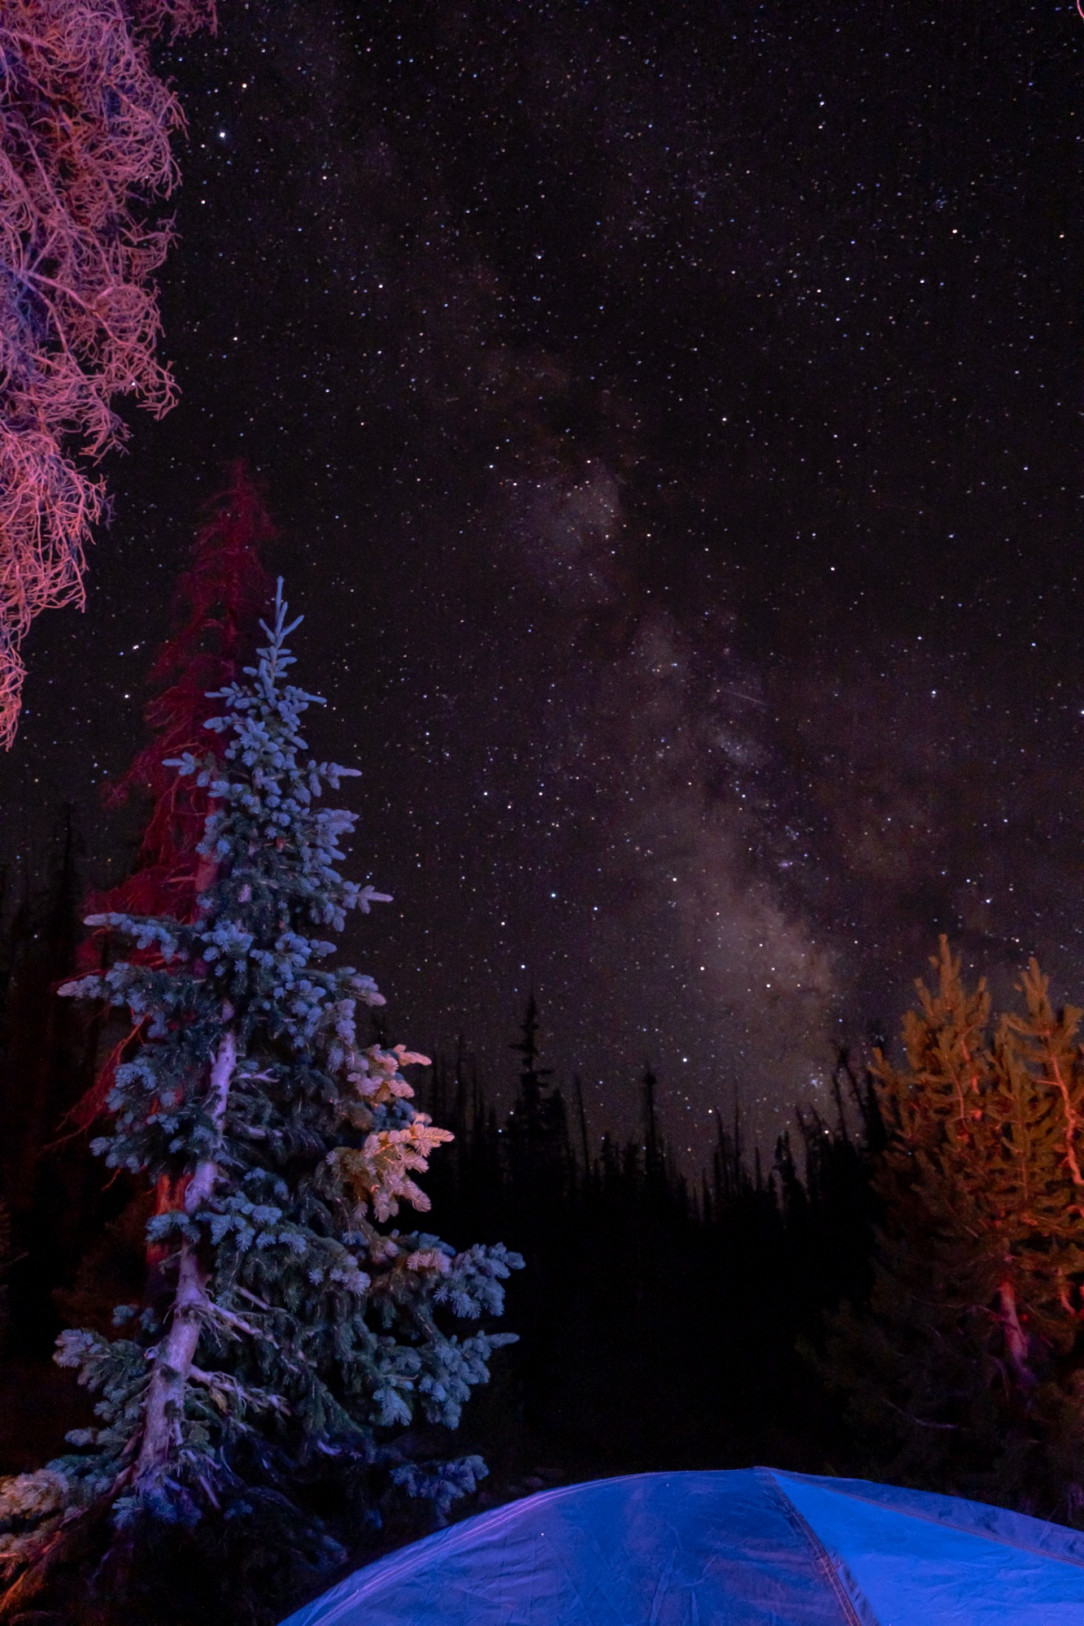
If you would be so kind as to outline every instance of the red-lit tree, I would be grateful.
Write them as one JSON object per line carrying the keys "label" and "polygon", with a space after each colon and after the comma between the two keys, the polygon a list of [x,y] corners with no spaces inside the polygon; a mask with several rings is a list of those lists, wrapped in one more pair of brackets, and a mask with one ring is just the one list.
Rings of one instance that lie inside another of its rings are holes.
{"label": "red-lit tree", "polygon": [[214,22],[215,0],[5,0],[0,9],[0,744],[10,745],[16,727],[24,670],[19,648],[30,623],[42,609],[83,601],[84,549],[103,504],[103,484],[89,468],[126,434],[112,404],[118,396],[131,395],[159,416],[173,403],[174,382],[155,354],[160,322],[152,276],[171,242],[169,225],[153,219],[153,201],[169,194],[177,177],[169,139],[184,121],[177,100],[151,68],[150,40],[166,26],[181,32]]}
{"label": "red-lit tree", "polygon": [[[203,727],[216,708],[208,693],[221,690],[238,677],[239,644],[244,634],[253,630],[270,597],[270,582],[259,559],[260,549],[276,535],[273,523],[244,462],[230,464],[226,487],[213,501],[195,539],[191,566],[178,582],[175,604],[176,630],[160,649],[147,680],[158,691],[143,710],[150,737],[121,779],[106,789],[106,801],[117,807],[134,794],[147,800],[149,809],[132,873],[118,885],[87,900],[93,913],[166,914],[188,924],[195,918],[196,899],[210,881],[210,862],[195,853],[210,809],[209,792],[194,776],[179,778],[164,762],[188,752],[204,755],[221,747],[221,740]],[[78,1128],[88,1128],[102,1112],[119,1063],[135,1032],[117,1042],[99,1071],[93,1088],[76,1107],[72,1117]],[[97,966],[103,948],[100,931],[84,942],[80,957],[84,971]]]}
{"label": "red-lit tree", "polygon": [[[207,787],[194,776],[180,777],[164,763],[186,754],[219,754],[224,741],[203,726],[216,709],[209,697],[238,679],[239,642],[253,632],[270,596],[270,581],[260,561],[259,550],[276,535],[274,525],[244,462],[230,464],[225,488],[212,502],[195,539],[191,566],[178,582],[175,603],[176,630],[160,649],[147,680],[159,690],[143,709],[151,737],[120,780],[106,788],[105,800],[116,807],[135,794],[150,804],[134,867],[125,881],[88,898],[88,911],[149,916],[167,914],[187,925],[195,919],[197,898],[213,880],[213,863],[196,853],[211,805]],[[119,1067],[141,1040],[145,1018],[115,1037],[96,1073],[94,1084],[70,1112],[76,1129],[87,1130],[102,1116]],[[84,940],[79,957],[83,971],[95,970],[109,951],[108,932],[100,930]],[[156,1183],[154,1210],[165,1213],[178,1196],[164,1174]],[[162,1248],[149,1243],[146,1256],[149,1277],[154,1277],[161,1263]],[[127,958],[147,964],[156,962],[157,950],[127,948]],[[93,1295],[92,1282],[82,1283]]]}

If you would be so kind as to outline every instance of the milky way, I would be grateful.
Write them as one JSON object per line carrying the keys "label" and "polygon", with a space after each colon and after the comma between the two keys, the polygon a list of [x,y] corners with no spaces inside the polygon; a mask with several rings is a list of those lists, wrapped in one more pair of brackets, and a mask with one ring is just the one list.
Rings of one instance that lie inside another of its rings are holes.
{"label": "milky way", "polygon": [[94,782],[122,768],[137,737],[142,674],[198,512],[228,457],[250,457],[283,533],[270,561],[307,620],[298,640],[305,680],[331,700],[313,741],[362,769],[358,866],[396,897],[361,933],[359,951],[388,994],[394,1037],[450,1051],[460,1032],[494,1085],[504,1083],[526,993],[539,998],[546,1058],[561,1080],[582,1073],[593,1132],[635,1125],[640,1072],[655,1068],[670,1138],[694,1164],[718,1113],[740,1102],[765,1141],[801,1099],[823,1103],[836,1045],[897,1024],[910,981],[943,930],[1000,985],[1035,950],[1071,996],[1084,984],[1079,776],[1084,674],[1079,638],[1079,87],[1084,28],[1072,5],[827,6],[534,4],[224,4],[219,38],[185,43],[167,59],[190,119],[176,248],[162,289],[168,338],[185,396],[169,420],[136,429],[131,455],[111,469],[116,515],[93,560],[88,614],[51,618],[33,635],[25,726],[1,772],[6,849],[43,866],[42,827],[63,798],[74,800],[95,879],[124,863],[120,833],[97,806]]}

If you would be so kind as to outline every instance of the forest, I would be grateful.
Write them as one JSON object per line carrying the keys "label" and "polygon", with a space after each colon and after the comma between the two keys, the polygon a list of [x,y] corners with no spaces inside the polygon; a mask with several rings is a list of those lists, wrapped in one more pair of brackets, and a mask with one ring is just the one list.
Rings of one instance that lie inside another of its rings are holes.
{"label": "forest", "polygon": [[[72,816],[59,809],[50,881],[38,890],[6,876],[2,942],[3,1433],[0,1437],[0,1620],[274,1621],[337,1574],[446,1521],[545,1487],[623,1472],[764,1464],[960,1493],[1083,1525],[1080,1391],[1084,1380],[1081,1130],[1084,1080],[1078,1009],[1054,1007],[1035,963],[1022,973],[1017,1008],[995,1017],[985,984],[969,986],[944,939],[897,1043],[860,1061],[838,1054],[830,1119],[796,1102],[794,1127],[768,1155],[720,1116],[698,1180],[681,1171],[669,1149],[659,1078],[644,1073],[640,1133],[625,1142],[589,1133],[580,1079],[557,1080],[545,1065],[544,1010],[510,1011],[508,1076],[481,1077],[462,1036],[432,1059],[391,1044],[383,1000],[368,972],[317,969],[335,946],[311,935],[382,899],[339,874],[353,816],[318,806],[315,793],[351,771],[303,759],[298,717],[314,698],[285,680],[291,624],[258,559],[271,522],[249,474],[238,464],[204,519],[151,675],[146,743],[108,799],[134,803],[141,833],[129,876],[107,894],[87,895]],[[433,1233],[388,1224],[421,1213]]]}
{"label": "forest", "polygon": [[[758,1143],[739,1112],[716,1111],[712,1139],[676,1158],[664,1065],[643,1071],[637,1132],[616,1136],[588,1119],[583,1082],[548,1066],[545,1002],[500,1012],[509,1039],[504,1072],[478,1065],[466,1008],[431,1057],[407,1047],[411,1011],[388,1013],[375,965],[346,964],[352,922],[390,900],[353,876],[382,857],[355,847],[356,814],[335,804],[344,780],[376,766],[311,756],[302,718],[323,700],[293,680],[291,585],[266,573],[275,520],[247,463],[235,460],[209,502],[155,638],[139,746],[97,813],[131,857],[124,878],[103,889],[82,862],[87,831],[64,805],[30,861],[0,874],[0,1616],[9,1626],[270,1626],[348,1571],[443,1525],[546,1488],[624,1473],[764,1464],[976,1498],[1084,1529],[1084,1018],[1029,960],[1005,1008],[937,934],[899,1037],[835,1054],[828,1111],[799,1100],[774,1147]],[[16,747],[30,626],[43,610],[82,603],[85,551],[109,512],[103,460],[133,435],[121,398],[162,416],[178,389],[159,353],[158,273],[174,236],[159,207],[174,189],[185,111],[159,58],[217,22],[215,0],[8,0],[0,19],[0,742]],[[657,441],[587,359],[579,385],[570,358],[585,343],[571,303],[561,352],[535,316],[489,350],[482,316],[512,284],[475,246],[443,287],[428,236],[416,251],[425,276],[402,296],[404,398],[431,416],[388,421],[387,442],[439,440],[459,400],[471,436],[442,455],[491,495],[497,558],[520,544],[543,641],[560,621],[569,663],[610,663],[615,757],[667,753],[618,727],[635,691],[680,723],[681,626],[645,514],[666,514],[700,629],[710,622],[682,506],[693,422],[722,427],[793,393],[765,360],[776,328],[834,406],[881,389],[834,386],[821,332],[732,308],[723,373],[747,376],[728,411],[709,369],[693,401],[700,346],[657,326],[658,397],[681,406]],[[533,290],[582,230],[608,276],[657,235],[666,275],[635,276],[646,306],[701,270],[754,280],[775,253],[770,299],[793,277],[804,324],[846,256],[831,245],[803,294],[787,227],[765,225],[747,168],[724,204],[706,157],[683,178],[689,221],[744,211],[757,226],[746,247],[682,249],[635,164],[601,189],[628,221],[619,245],[577,179],[580,155],[607,148],[573,121],[551,236],[525,249]],[[499,99],[502,120],[528,90],[545,116],[505,145],[477,132],[520,189],[553,106],[594,111],[590,61],[575,94],[560,50],[520,73],[514,40]],[[384,249],[438,230],[408,216],[412,194],[382,132],[344,162],[320,145],[320,185],[353,174],[367,209],[387,208]],[[807,458],[751,431],[734,464],[750,487],[733,525],[754,538],[749,578],[788,574],[756,540],[763,498]],[[802,531],[850,491],[827,415],[807,440],[831,478],[800,474],[796,603],[820,553]],[[720,735],[718,708],[696,740],[731,753],[703,782],[737,820],[730,780],[762,763],[748,724]],[[941,511],[937,490],[918,504],[906,445],[896,507],[856,476],[889,555],[914,517]],[[439,48],[460,52],[461,90],[502,56],[436,7]],[[865,851],[872,875],[907,877],[877,784]],[[770,702],[734,662],[728,634],[710,692],[767,715]],[[369,98],[391,132],[415,62],[394,34],[394,75]],[[974,228],[941,183],[915,213],[946,223],[945,255]],[[342,383],[364,348],[321,358],[301,325],[305,369]],[[785,144],[786,208],[825,240],[823,201],[797,196]],[[277,157],[325,126],[311,111],[269,137]],[[712,448],[699,477],[721,503],[738,485]],[[680,101],[647,55],[653,108],[669,119]],[[259,250],[275,272],[311,280],[270,233]],[[612,340],[623,367],[646,336],[624,312]],[[948,602],[987,576],[987,533]],[[462,215],[508,220],[470,180]],[[270,285],[223,257],[253,309]],[[234,109],[215,116],[213,151],[229,164]],[[618,120],[620,145],[654,128],[631,108]],[[876,239],[875,182],[866,214],[846,248]],[[916,232],[908,215],[882,257],[894,265]],[[930,556],[967,558],[938,528]],[[770,146],[754,102],[749,151]],[[930,371],[949,374],[920,317]],[[364,429],[362,406],[349,413],[350,458]],[[406,487],[407,455],[396,450],[390,484]],[[714,282],[701,337],[720,327]],[[591,285],[592,324],[611,300]],[[420,383],[426,345],[444,357]],[[495,602],[521,583],[495,574]],[[245,184],[264,208],[258,163]],[[748,1077],[749,1099],[779,1081]],[[594,49],[577,8],[580,55]]]}

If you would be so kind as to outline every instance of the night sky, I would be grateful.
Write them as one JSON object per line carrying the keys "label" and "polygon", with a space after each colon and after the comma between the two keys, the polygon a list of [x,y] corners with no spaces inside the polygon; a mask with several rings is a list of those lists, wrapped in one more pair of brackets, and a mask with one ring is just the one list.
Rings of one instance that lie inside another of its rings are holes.
{"label": "night sky", "polygon": [[222,29],[161,54],[190,119],[175,207],[179,240],[161,281],[167,343],[184,395],[160,425],[137,413],[128,454],[107,464],[115,511],[91,558],[88,611],[47,615],[29,637],[26,707],[15,749],[0,766],[1,854],[41,873],[62,801],[75,802],[89,882],[119,878],[129,824],[100,808],[97,789],[141,743],[145,670],[200,513],[229,458],[248,456],[283,534],[267,561],[306,620],[296,639],[299,680],[329,697],[309,736],[317,749],[364,770],[347,795],[362,817],[351,872],[396,895],[349,943],[389,998],[389,1039],[451,1052],[460,1030],[490,1081],[507,1081],[526,993],[538,994],[545,1059],[561,1081],[582,1072],[592,1130],[633,1128],[644,1064],[658,1072],[664,1129],[692,1165],[736,1097],[765,1145],[799,1099],[824,1104],[835,1044],[892,1032],[941,930],[1001,991],[1035,952],[1064,998],[1084,997],[1083,596],[1080,574],[1081,72],[1084,24],[1073,3],[999,0],[890,5],[498,0],[221,0]]}

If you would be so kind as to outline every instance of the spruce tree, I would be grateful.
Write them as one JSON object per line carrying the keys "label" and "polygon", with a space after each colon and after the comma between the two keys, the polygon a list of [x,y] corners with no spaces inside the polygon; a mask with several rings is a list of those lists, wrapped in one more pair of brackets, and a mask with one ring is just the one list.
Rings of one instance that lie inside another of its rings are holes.
{"label": "spruce tree", "polygon": [[108,1165],[173,1192],[173,1204],[149,1220],[148,1238],[169,1251],[152,1302],[117,1307],[115,1338],[84,1330],[62,1334],[57,1356],[96,1397],[97,1425],[70,1436],[73,1453],[0,1488],[0,1553],[11,1581],[0,1615],[8,1619],[83,1542],[114,1589],[143,1552],[211,1541],[250,1567],[278,1565],[285,1555],[319,1565],[341,1555],[315,1510],[349,1494],[356,1512],[373,1514],[386,1479],[443,1511],[485,1471],[478,1457],[422,1462],[406,1431],[414,1421],[454,1428],[473,1386],[486,1380],[490,1353],[512,1336],[469,1326],[502,1311],[504,1278],[520,1261],[499,1245],[456,1251],[436,1237],[390,1226],[404,1203],[425,1211],[429,1202],[414,1180],[447,1134],[416,1109],[402,1069],[426,1060],[404,1049],[362,1043],[357,1008],[383,1004],[371,976],[326,964],[350,909],[365,912],[384,895],[343,878],[338,867],[354,815],[320,806],[321,792],[355,771],[309,758],[301,716],[315,698],[286,681],[289,633],[280,586],[259,662],[217,695],[223,711],[206,726],[229,741],[221,755],[185,752],[172,764],[180,778],[205,786],[212,804],[199,849],[210,877],[192,920],[115,912],[88,920],[159,954],[132,958],[66,985],[63,993],[124,1006],[143,1034],[140,1049],[117,1069],[107,1130],[94,1145]]}

